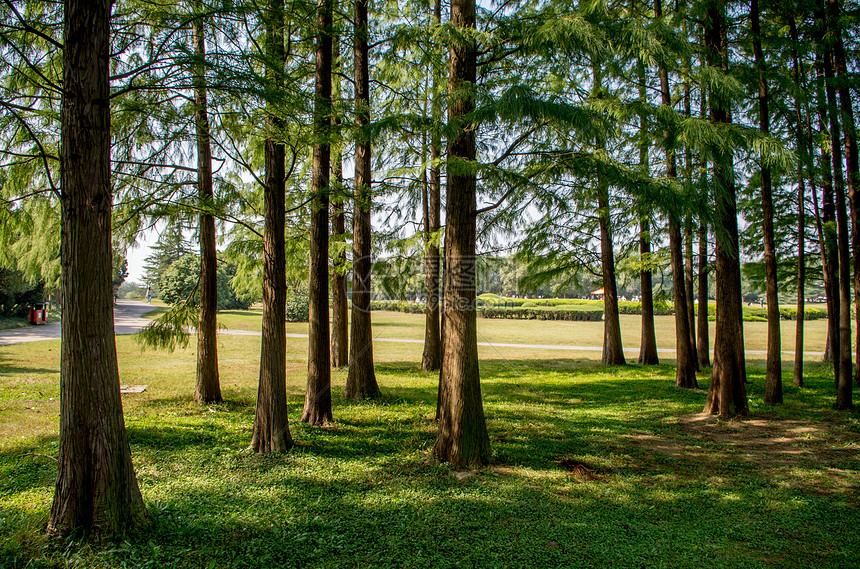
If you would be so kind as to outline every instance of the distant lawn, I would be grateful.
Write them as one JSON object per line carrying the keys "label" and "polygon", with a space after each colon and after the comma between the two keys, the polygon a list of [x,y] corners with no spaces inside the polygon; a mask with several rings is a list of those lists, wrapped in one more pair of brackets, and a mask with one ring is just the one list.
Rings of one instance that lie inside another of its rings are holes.
{"label": "distant lawn", "polygon": [[[422,344],[378,342],[374,347],[377,375],[385,397],[380,403],[347,403],[342,399],[346,370],[333,370],[335,426],[326,430],[290,424],[298,446],[286,456],[260,458],[249,452],[259,360],[259,337],[221,335],[219,341],[222,384],[227,404],[200,406],[193,403],[195,353],[192,347],[172,354],[140,350],[131,337],[117,338],[122,383],[149,385],[145,394],[122,396],[138,480],[153,519],[152,526],[111,546],[70,546],[44,537],[56,469],[58,411],[59,341],[0,347],[0,567],[415,567],[785,567],[856,568],[860,546],[860,415],[834,412],[832,371],[816,362],[807,365],[808,388],[794,389],[785,368],[786,405],[773,409],[762,404],[762,372],[756,361],[750,363],[750,419],[720,423],[697,415],[704,406],[708,376],[699,376],[700,391],[675,389],[672,366],[605,368],[594,362],[594,355],[542,350],[480,348],[482,389],[495,462],[481,471],[459,473],[431,459],[437,374],[418,372]],[[497,329],[480,322],[481,340],[572,344],[586,323],[539,323],[543,328],[523,328],[524,322],[503,321]],[[307,340],[288,339],[289,418],[298,419],[304,394]],[[412,335],[421,328],[403,314],[374,314],[377,336]],[[257,315],[241,314],[234,317],[251,321]]]}
{"label": "distant lawn", "polygon": [[[601,347],[603,339],[603,322],[583,322],[491,319],[478,318],[478,342],[562,345]],[[374,337],[424,340],[424,315],[385,311],[374,311],[372,317]],[[223,328],[256,331],[261,329],[262,309],[252,309],[244,311],[222,311],[218,313],[218,325]],[[806,351],[824,352],[827,326],[826,320],[805,321],[804,347]],[[767,349],[767,322],[744,322],[746,349],[763,351]],[[659,349],[675,349],[674,316],[656,316],[655,321],[657,343]],[[634,315],[620,315],[623,345],[636,348],[640,345],[641,317]],[[781,331],[784,351],[793,351],[796,321],[781,321]],[[287,323],[287,333],[307,334],[307,323]],[[710,322],[710,342],[714,340],[715,322]],[[783,354],[787,366],[793,362],[792,354]],[[635,360],[636,354],[630,353],[627,357]],[[752,359],[764,359],[764,356],[751,356]],[[820,356],[812,356],[808,360],[818,360]]]}

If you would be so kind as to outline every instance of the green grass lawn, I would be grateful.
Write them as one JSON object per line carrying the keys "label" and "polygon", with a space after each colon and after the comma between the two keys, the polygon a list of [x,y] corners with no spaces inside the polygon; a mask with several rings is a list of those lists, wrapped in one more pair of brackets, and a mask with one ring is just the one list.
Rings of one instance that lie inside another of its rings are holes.
{"label": "green grass lawn", "polygon": [[[142,351],[130,336],[117,338],[122,383],[149,385],[144,394],[122,396],[138,481],[153,520],[148,528],[115,543],[98,546],[50,540],[44,534],[56,473],[59,359],[59,341],[0,347],[0,567],[614,567],[859,567],[860,558],[860,415],[835,412],[832,371],[812,360],[806,367],[808,388],[790,386],[790,366],[785,367],[786,404],[774,409],[764,406],[760,360],[750,361],[750,419],[720,423],[700,416],[707,392],[677,390],[672,366],[605,368],[593,360],[599,353],[481,347],[482,390],[494,456],[493,465],[476,472],[458,472],[431,459],[437,374],[418,372],[422,344],[378,342],[374,348],[383,401],[357,404],[343,401],[345,370],[333,370],[335,426],[325,429],[290,424],[298,447],[283,457],[258,457],[249,451],[259,359],[259,337],[221,335],[218,344],[225,404],[198,407],[193,401],[195,354],[193,347],[172,353]],[[479,321],[479,342],[575,344],[602,338],[586,322]],[[307,340],[288,339],[288,390],[290,419],[298,419],[304,394]],[[374,313],[375,336],[422,338],[422,315]],[[234,328],[260,320],[259,314],[221,314],[221,323]],[[625,323],[625,345],[638,345],[633,318]],[[660,321],[657,342],[669,348],[668,323]],[[750,322],[746,326],[748,347],[759,335]],[[289,332],[306,332],[306,325],[290,325]]]}

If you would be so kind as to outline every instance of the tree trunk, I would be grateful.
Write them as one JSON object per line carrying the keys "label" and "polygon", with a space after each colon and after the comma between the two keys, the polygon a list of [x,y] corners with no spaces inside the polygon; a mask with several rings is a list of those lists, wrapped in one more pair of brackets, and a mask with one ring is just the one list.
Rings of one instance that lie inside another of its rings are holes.
{"label": "tree trunk", "polygon": [[[424,350],[422,356],[421,369],[425,371],[440,370],[442,355],[439,288],[440,280],[440,259],[437,235],[440,229],[441,219],[441,174],[439,163],[441,156],[441,136],[439,131],[441,119],[440,88],[436,74],[434,71],[431,108],[434,127],[431,135],[430,154],[430,172],[429,189],[425,211],[425,283],[426,293]],[[441,0],[434,0],[434,18],[437,25],[441,23]]]}
{"label": "tree trunk", "polygon": [[[677,211],[667,211],[669,222],[670,252],[672,269],[676,336],[676,385],[685,388],[698,388],[695,374],[695,365],[691,343],[690,322],[687,310],[686,292],[684,271],[683,245]],[[661,64],[658,70],[660,81],[661,105],[671,108],[671,95],[667,68]],[[670,146],[666,151],[666,175],[671,181],[677,178],[676,154]],[[661,0],[655,0],[655,16],[659,21],[663,17]],[[666,130],[663,135],[668,138],[674,134]]]}
{"label": "tree trunk", "polygon": [[[715,254],[717,287],[714,362],[707,400],[704,412],[717,415],[726,419],[736,414],[747,415],[748,407],[745,385],[745,358],[743,340],[742,307],[737,214],[732,151],[713,148],[714,163],[716,238]],[[728,70],[728,45],[725,6],[721,3],[710,3],[707,9],[704,25],[704,42],[708,66],[717,68],[725,74]],[[713,122],[727,124],[731,122],[730,102],[724,99],[721,93],[712,90],[709,97],[710,117]]]}
{"label": "tree trunk", "polygon": [[[835,196],[832,173],[832,158],[829,149],[823,147],[821,153],[822,199],[822,211],[823,231],[821,235],[823,263],[822,267],[824,286],[827,296],[828,330],[823,361],[834,364],[834,381],[838,382],[838,360],[834,354],[838,352],[839,332],[839,293],[837,273],[838,269],[838,242],[836,229]],[[820,51],[816,55],[816,67],[817,83],[816,88],[819,128],[820,132],[826,132],[827,115],[823,55]]]}
{"label": "tree trunk", "polygon": [[608,187],[602,175],[598,173],[598,210],[600,229],[602,270],[604,293],[604,337],[602,355],[602,363],[609,365],[625,365],[626,361],[624,356],[621,335],[612,236],[610,224],[610,212],[608,200]]}
{"label": "tree trunk", "polygon": [[684,272],[685,298],[687,305],[688,327],[690,334],[690,343],[693,366],[695,371],[700,371],[698,360],[696,341],[696,327],[693,264],[693,234],[692,217],[688,215],[684,227]]}
{"label": "tree trunk", "polygon": [[650,267],[652,261],[651,254],[651,236],[649,219],[643,217],[640,221],[640,254],[643,267],[640,272],[642,317],[641,324],[641,343],[638,364],[657,365],[659,361],[657,350],[654,320],[652,274]]}
{"label": "tree trunk", "polygon": [[[332,323],[331,346],[331,367],[342,367],[348,365],[348,337],[349,333],[347,287],[346,277],[347,269],[347,257],[345,248],[337,251],[332,259]],[[334,180],[331,195],[332,210],[331,227],[332,237],[336,242],[346,244],[345,211],[346,196],[344,190],[342,160],[342,144],[338,144],[332,163],[332,173]],[[340,38],[336,36],[333,40],[333,62],[340,70]],[[335,72],[333,82],[333,98],[339,101],[341,90],[341,79]],[[341,119],[339,115],[332,118],[333,125],[341,125]]]}
{"label": "tree trunk", "polygon": [[[764,402],[770,405],[783,404],[780,315],[778,301],[777,262],[773,221],[774,213],[771,172],[762,156],[761,173],[761,181],[762,227],[764,243],[764,261],[765,269],[768,329],[768,345],[765,384]],[[769,105],[769,98],[766,74],[766,66],[761,45],[760,12],[758,0],[751,0],[750,12],[752,37],[758,87],[759,119],[759,128],[762,133],[769,134],[770,130]]]}
{"label": "tree trunk", "polygon": [[708,232],[706,222],[700,220],[698,236],[699,240],[698,263],[698,303],[697,326],[697,352],[700,368],[710,367],[709,315],[708,284]]}
{"label": "tree trunk", "polygon": [[351,400],[376,399],[380,394],[374,371],[370,300],[371,294],[371,223],[370,214],[372,203],[371,143],[367,129],[370,119],[370,108],[367,0],[355,0],[354,66],[356,93],[356,116],[357,134],[355,156],[355,201],[353,219],[353,270],[352,317],[350,347],[350,364],[346,387],[346,397]]}
{"label": "tree trunk", "polygon": [[[601,263],[604,293],[604,335],[602,353],[602,363],[609,365],[626,365],[621,337],[616,279],[609,200],[609,186],[605,176],[598,167],[596,174],[599,225],[600,233]],[[602,78],[601,71],[596,62],[593,65],[593,97],[602,98]],[[596,142],[597,146],[605,149],[605,141],[599,136]]]}
{"label": "tree trunk", "polygon": [[801,73],[798,51],[798,35],[796,27],[795,15],[792,13],[786,18],[789,24],[792,49],[793,76],[795,84],[795,91],[794,100],[796,124],[795,138],[797,151],[799,158],[797,169],[798,195],[798,227],[797,312],[795,346],[795,357],[793,373],[793,385],[803,387],[805,304],[806,257],[805,247],[806,213],[804,172],[808,170],[814,197],[816,195],[809,156],[811,141],[805,136],[803,113],[799,94],[805,86],[805,74]]}
{"label": "tree trunk", "polygon": [[[200,275],[200,289],[201,293],[197,335],[198,343],[195,400],[199,403],[218,402],[222,401],[219,378],[217,348],[217,258],[214,214],[209,213],[214,205],[212,166],[205,71],[204,61],[206,52],[203,21],[201,15],[193,21],[193,47],[197,61],[192,72],[194,85],[196,140],[197,148],[198,196],[202,213],[199,220],[199,229],[201,260]],[[200,5],[195,2],[195,9],[199,11]]]}
{"label": "tree trunk", "polygon": [[111,1],[65,0],[61,153],[61,258],[64,311],[62,322],[59,449],[58,472],[47,530],[54,535],[68,535],[81,530],[111,536],[142,526],[148,518],[135,475],[123,418],[113,321],[111,224],[112,199],[110,153],[109,63]]}
{"label": "tree trunk", "polygon": [[[657,365],[659,361],[656,344],[656,337],[654,321],[653,292],[651,267],[652,263],[651,246],[650,211],[641,211],[640,216],[639,230],[640,257],[641,319],[641,337],[638,364]],[[650,176],[649,152],[649,136],[644,109],[639,116],[639,129],[640,133],[639,148],[639,159],[640,169],[643,175]],[[645,67],[640,57],[637,61],[637,67],[639,79],[639,99],[643,106],[647,103],[646,80]]]}
{"label": "tree trunk", "polygon": [[825,88],[830,126],[830,133],[835,201],[839,266],[837,276],[837,283],[839,291],[839,333],[838,350],[834,353],[836,365],[836,384],[837,390],[836,405],[838,409],[852,409],[852,384],[853,380],[851,346],[851,303],[852,299],[851,282],[850,236],[848,220],[849,212],[847,207],[843,174],[841,135],[836,95],[832,45],[836,24],[829,13],[825,18],[827,29],[824,59]]}
{"label": "tree trunk", "polygon": [[[670,252],[672,268],[675,316],[676,342],[676,386],[686,388],[698,388],[692,351],[690,329],[689,331],[690,320],[687,312],[686,291],[684,283],[684,262],[682,249],[683,243],[679,222],[675,216],[670,214],[669,226]],[[674,163],[670,169],[674,170]]]}
{"label": "tree trunk", "polygon": [[[833,44],[834,77],[838,79],[838,89],[842,127],[844,135],[844,155],[846,160],[848,193],[852,223],[851,242],[851,253],[853,260],[853,279],[855,310],[855,320],[860,331],[860,198],[858,194],[860,182],[860,159],[858,153],[855,123],[850,90],[850,77],[847,70],[846,57],[840,22],[840,11],[839,0],[826,0],[830,32],[829,36]],[[852,407],[850,387],[842,386],[843,400],[841,404],[844,408]],[[854,383],[860,386],[860,365],[857,365],[854,375]],[[860,363],[860,341],[856,346],[856,359]]]}
{"label": "tree trunk", "polygon": [[[464,119],[474,110],[473,90],[476,78],[476,45],[472,35],[455,36],[450,49],[449,104],[449,124],[452,128],[448,155],[452,158],[448,168],[447,215],[445,241],[445,275],[443,357],[440,375],[440,404],[437,434],[433,449],[434,456],[457,467],[471,467],[490,463],[491,453],[481,395],[477,348],[475,270],[476,264],[476,175],[472,167],[476,158],[475,127]],[[475,0],[451,0],[451,23],[454,28],[475,30]]]}
{"label": "tree trunk", "polygon": [[[258,392],[251,446],[258,453],[284,452],[293,446],[287,414],[286,385],[286,330],[285,217],[285,148],[275,137],[286,127],[274,104],[268,107],[269,127],[274,136],[265,141],[264,157],[265,163],[263,262],[263,294],[261,350]],[[282,68],[285,61],[283,0],[269,0],[266,13],[266,48],[273,65],[266,69],[267,82],[277,89],[283,88]]]}
{"label": "tree trunk", "polygon": [[318,33],[315,68],[314,143],[312,164],[309,287],[309,332],[308,373],[306,397],[301,421],[314,425],[326,425],[332,421],[331,378],[329,334],[328,279],[328,228],[330,157],[330,145],[328,135],[330,130],[333,0],[317,0],[317,27]]}

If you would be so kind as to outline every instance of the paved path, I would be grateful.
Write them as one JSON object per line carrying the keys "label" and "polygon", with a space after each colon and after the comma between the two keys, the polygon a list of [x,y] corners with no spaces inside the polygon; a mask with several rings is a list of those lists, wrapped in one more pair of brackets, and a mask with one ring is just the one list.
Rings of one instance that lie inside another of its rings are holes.
{"label": "paved path", "polygon": [[[141,316],[155,308],[146,302],[122,299],[118,301],[115,307],[114,314],[115,330],[116,334],[131,334],[135,333],[147,325],[151,321]],[[57,322],[7,330],[0,330],[0,345],[6,345],[39,341],[57,339],[61,338],[61,324]]]}
{"label": "paved path", "polygon": [[[115,308],[114,317],[116,334],[134,334],[151,322],[141,316],[155,308],[151,305],[141,301],[127,300],[119,300]],[[61,330],[60,322],[9,330],[0,330],[0,345],[6,345],[54,339],[59,339]],[[602,348],[597,346],[553,345],[505,343],[478,342],[479,346],[496,348],[517,349],[602,352]],[[218,329],[220,334],[248,336],[261,336],[261,331]],[[382,338],[378,337],[373,340],[379,342],[408,343],[423,344],[424,340],[414,339]],[[765,350],[746,350],[747,355],[767,355]],[[638,353],[639,348],[625,346],[624,351],[630,353]],[[822,356],[823,352],[806,351],[805,356]],[[291,338],[308,338],[307,334],[294,334],[286,334]],[[659,353],[674,354],[675,349],[658,349]],[[784,350],[782,354],[791,355],[795,353],[791,350]]]}

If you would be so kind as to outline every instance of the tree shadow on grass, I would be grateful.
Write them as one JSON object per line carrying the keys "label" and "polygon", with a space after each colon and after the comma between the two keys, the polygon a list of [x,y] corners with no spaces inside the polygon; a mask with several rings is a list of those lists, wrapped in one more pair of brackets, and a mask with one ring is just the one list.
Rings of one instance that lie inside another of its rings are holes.
{"label": "tree shadow on grass", "polygon": [[[223,567],[638,567],[650,566],[715,567],[812,566],[830,568],[850,566],[860,543],[856,532],[842,533],[846,512],[830,497],[814,497],[801,508],[792,506],[791,495],[764,501],[762,488],[749,485],[703,486],[699,479],[618,480],[610,478],[583,482],[550,473],[544,481],[527,473],[487,470],[460,481],[450,470],[431,465],[405,474],[387,465],[346,471],[280,460],[281,467],[259,470],[239,464],[235,472],[221,471],[202,477],[190,472],[149,504],[152,525],[109,550],[97,552],[97,560],[106,566]],[[96,558],[93,552],[81,551],[79,565]]]}

